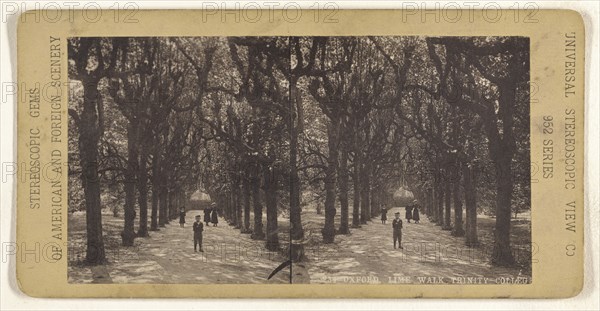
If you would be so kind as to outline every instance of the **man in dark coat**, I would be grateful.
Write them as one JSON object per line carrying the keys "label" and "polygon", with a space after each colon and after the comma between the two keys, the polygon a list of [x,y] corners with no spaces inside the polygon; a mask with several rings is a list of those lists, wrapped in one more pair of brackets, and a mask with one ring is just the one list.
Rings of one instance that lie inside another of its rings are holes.
{"label": "man in dark coat", "polygon": [[203,219],[207,227],[208,226],[211,221],[211,211],[212,211],[211,207],[208,207],[204,209],[204,219]]}
{"label": "man in dark coat", "polygon": [[184,227],[185,223],[185,219],[186,215],[185,208],[181,208],[179,216],[180,216],[180,218],[179,222],[181,227]]}
{"label": "man in dark coat", "polygon": [[413,219],[415,223],[419,223],[420,218],[419,207],[419,206],[415,201],[412,213],[412,219]]}
{"label": "man in dark coat", "polygon": [[402,242],[402,221],[400,218],[400,212],[396,212],[395,214],[395,218],[392,223],[393,231],[393,235],[394,249],[396,249],[396,242],[398,242],[399,248],[403,249],[401,242]]}
{"label": "man in dark coat", "polygon": [[405,218],[406,218],[408,223],[410,223],[410,221],[412,218],[412,207],[414,207],[410,204],[405,207]]}
{"label": "man in dark coat", "polygon": [[218,213],[216,207],[214,207],[212,208],[211,217],[211,221],[215,227],[217,226],[218,222]]}
{"label": "man in dark coat", "polygon": [[202,244],[203,234],[203,223],[201,222],[200,215],[197,215],[195,218],[196,220],[193,225],[194,243],[194,252],[198,251],[197,250],[197,246],[199,246],[199,252],[203,252]]}
{"label": "man in dark coat", "polygon": [[382,224],[385,224],[387,219],[387,210],[385,206],[383,206],[381,210],[381,218]]}

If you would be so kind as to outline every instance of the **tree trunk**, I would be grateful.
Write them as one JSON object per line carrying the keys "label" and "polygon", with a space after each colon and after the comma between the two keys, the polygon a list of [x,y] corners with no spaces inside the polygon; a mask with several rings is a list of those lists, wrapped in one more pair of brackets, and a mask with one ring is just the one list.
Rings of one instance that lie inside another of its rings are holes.
{"label": "tree trunk", "polygon": [[428,218],[429,218],[432,216],[433,206],[433,202],[434,192],[433,187],[426,189],[425,200],[425,212]]}
{"label": "tree trunk", "polygon": [[470,247],[475,247],[479,245],[478,239],[477,228],[477,217],[476,194],[475,184],[476,182],[471,168],[468,164],[464,164],[462,169],[463,171],[463,185],[465,194],[466,216],[466,245]]}
{"label": "tree trunk", "polygon": [[254,219],[254,225],[253,232],[250,238],[257,240],[262,240],[265,236],[263,231],[262,214],[262,207],[260,199],[260,180],[258,174],[259,174],[258,169],[259,170],[258,164],[253,164],[253,170],[251,182],[252,194],[253,205]]}
{"label": "tree trunk", "polygon": [[272,165],[265,165],[263,174],[265,183],[265,199],[267,214],[267,223],[266,246],[267,250],[275,251],[279,249],[278,228],[278,224],[277,220],[278,216],[277,205],[277,187],[276,172]]}
{"label": "tree trunk", "polygon": [[139,193],[138,203],[140,212],[139,225],[137,236],[142,237],[148,237],[148,174],[147,170],[148,148],[147,144],[144,142],[141,146],[141,151],[139,165],[138,189]]}
{"label": "tree trunk", "polygon": [[341,209],[341,217],[339,231],[340,234],[349,234],[349,210],[348,191],[349,185],[348,162],[348,149],[345,142],[341,142],[341,152],[339,172],[339,197]]}
{"label": "tree trunk", "polygon": [[433,185],[431,188],[431,222],[436,223],[437,225],[438,219],[438,201],[437,199],[439,195],[440,189],[437,183],[437,179],[433,181]]}
{"label": "tree trunk", "polygon": [[79,130],[79,150],[81,158],[82,173],[81,177],[84,190],[86,213],[86,231],[87,235],[86,256],[86,262],[93,265],[106,263],[102,226],[101,204],[100,195],[100,184],[98,172],[98,144],[100,136],[100,132],[97,112],[97,105],[102,105],[100,95],[97,89],[98,81],[94,80],[83,80],[84,94],[83,110],[81,114]]}
{"label": "tree trunk", "polygon": [[363,168],[362,166],[360,181],[361,179],[361,224],[367,224],[367,222],[370,218],[371,211],[370,210],[370,181],[368,171],[369,171],[368,164],[364,162]]}
{"label": "tree trunk", "polygon": [[124,189],[125,193],[124,220],[124,227],[121,233],[122,241],[122,246],[133,246],[134,240],[136,235],[134,230],[135,210],[136,173],[139,161],[138,148],[137,139],[138,141],[138,123],[134,121],[130,121],[127,129],[128,147],[128,152],[127,167],[125,173]]}
{"label": "tree trunk", "polygon": [[[511,217],[511,206],[513,186],[511,164],[516,146],[513,134],[513,122],[514,106],[516,98],[516,77],[510,75],[506,78],[502,79],[497,83],[499,95],[497,111],[490,110],[485,113],[480,113],[484,122],[484,129],[487,136],[489,153],[495,166],[496,180],[496,213],[495,236],[494,247],[492,257],[492,264],[499,266],[510,266],[514,265],[515,261],[511,251],[510,235]],[[519,66],[517,62],[509,62],[509,73],[513,73],[517,71]],[[498,126],[501,125],[501,132]]]}
{"label": "tree trunk", "polygon": [[159,227],[165,227],[165,226],[168,222],[168,207],[167,200],[168,202],[167,194],[168,196],[167,190],[167,186],[164,181],[160,180],[159,193],[159,218],[158,223]]}
{"label": "tree trunk", "polygon": [[155,145],[155,149],[153,153],[152,164],[152,195],[151,199],[152,201],[151,222],[150,231],[158,231],[159,203],[160,182],[159,181],[159,168],[160,162],[159,147]]}
{"label": "tree trunk", "polygon": [[242,196],[241,181],[241,177],[238,175],[236,178],[235,199],[236,218],[235,227],[237,229],[242,229],[243,231],[242,208]]}
{"label": "tree trunk", "polygon": [[230,224],[231,202],[231,193],[227,191],[224,191],[217,205],[223,208],[223,212],[222,215],[226,222]]}
{"label": "tree trunk", "polygon": [[179,208],[175,199],[176,198],[175,194],[175,190],[171,188],[168,188],[168,196],[169,216],[169,221],[176,219],[178,215]]}
{"label": "tree trunk", "polygon": [[465,232],[463,228],[463,213],[461,197],[460,192],[460,163],[457,159],[455,162],[457,164],[453,168],[452,192],[453,196],[454,214],[454,225],[452,235],[457,237],[464,236]]}
{"label": "tree trunk", "polygon": [[495,163],[497,180],[496,213],[495,239],[492,262],[496,265],[501,266],[511,266],[515,263],[510,244],[511,199],[513,186],[511,166],[510,168],[512,158],[506,155],[499,158]]}
{"label": "tree trunk", "polygon": [[359,122],[355,121],[354,146],[353,181],[353,204],[352,227],[356,228],[360,227],[361,222],[360,199],[361,199],[360,192],[360,184],[361,186],[360,177],[361,162],[360,160],[361,150],[359,140],[358,123]]}
{"label": "tree trunk", "polygon": [[[160,162],[161,163],[159,176],[160,180],[159,209],[159,226],[163,227],[170,222],[169,215],[170,214],[169,207],[169,174],[171,173],[170,164],[170,159],[168,158],[168,154],[165,149]],[[166,147],[168,141],[169,131],[169,127],[165,126],[162,131],[163,143]]]}
{"label": "tree trunk", "polygon": [[437,195],[437,218],[436,225],[441,226],[443,225],[444,221],[444,194],[445,190],[443,184],[441,180],[441,171],[437,182],[438,188]]}
{"label": "tree trunk", "polygon": [[236,211],[236,198],[235,187],[236,186],[232,185],[232,190],[228,195],[228,201],[230,214],[229,212],[229,221],[228,219],[229,224],[235,228],[237,226],[236,219],[237,218]]}
{"label": "tree trunk", "polygon": [[381,203],[381,195],[380,188],[375,185],[374,186],[371,190],[371,215],[371,219],[375,218],[379,213],[379,207]]}
{"label": "tree trunk", "polygon": [[229,225],[235,226],[235,194],[233,193],[234,189],[234,185],[231,185],[231,191],[228,191],[226,197],[227,210],[226,217],[226,221],[227,221]]}
{"label": "tree trunk", "polygon": [[159,230],[158,225],[158,216],[159,198],[158,189],[154,188],[154,184],[152,188],[151,199],[151,218],[150,231],[157,231]]}
{"label": "tree trunk", "polygon": [[446,176],[444,183],[444,188],[445,186],[444,193],[444,214],[442,230],[450,230],[452,229],[451,224],[451,200],[452,194],[451,185],[447,177]]}
{"label": "tree trunk", "polygon": [[301,220],[300,189],[300,182],[298,174],[297,160],[298,146],[298,137],[299,133],[302,129],[303,115],[301,96],[297,89],[297,79],[290,79],[290,97],[291,111],[297,113],[291,113],[291,119],[289,124],[290,128],[290,157],[289,161],[290,171],[290,182],[289,186],[290,200],[290,233],[292,242],[291,247],[291,260],[296,261],[300,261],[304,256],[304,248],[302,242],[304,238],[304,232]]}
{"label": "tree trunk", "polygon": [[322,229],[323,243],[333,243],[335,235],[335,219],[336,209],[335,205],[336,189],[336,176],[338,165],[338,147],[339,119],[333,118],[328,126],[328,161],[327,159],[328,165],[324,182],[326,199],[325,197],[325,221],[324,228]]}
{"label": "tree trunk", "polygon": [[243,210],[244,208],[243,215],[243,233],[251,233],[250,222],[250,211],[251,207],[250,196],[250,181],[247,175],[245,175],[242,182],[243,192],[242,190],[243,196]]}

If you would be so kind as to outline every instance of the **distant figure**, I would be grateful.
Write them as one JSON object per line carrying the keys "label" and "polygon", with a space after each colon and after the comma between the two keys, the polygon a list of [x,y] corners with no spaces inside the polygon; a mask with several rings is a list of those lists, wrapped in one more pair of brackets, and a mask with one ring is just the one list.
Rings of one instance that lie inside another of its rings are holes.
{"label": "distant figure", "polygon": [[197,246],[199,246],[199,252],[203,252],[202,244],[203,234],[203,226],[204,226],[201,221],[200,215],[196,215],[195,217],[195,221],[193,225],[194,243],[194,252],[198,251],[197,250]]}
{"label": "distant figure", "polygon": [[406,218],[408,223],[410,223],[410,221],[412,218],[412,209],[414,207],[410,204],[405,207],[405,218]]}
{"label": "distant figure", "polygon": [[382,224],[386,224],[387,216],[387,211],[386,207],[382,207],[381,212],[381,218]]}
{"label": "distant figure", "polygon": [[185,223],[185,219],[186,215],[185,208],[181,208],[180,211],[179,215],[180,221],[179,219],[180,227],[184,227]]}
{"label": "distant figure", "polygon": [[419,208],[418,204],[415,204],[413,208],[412,217],[415,223],[419,223],[420,217]]}
{"label": "distant figure", "polygon": [[208,226],[211,221],[211,211],[212,211],[211,207],[208,207],[204,209],[204,221],[207,227]]}
{"label": "distant figure", "polygon": [[395,218],[392,223],[393,231],[393,235],[394,249],[396,249],[396,242],[398,242],[399,248],[403,249],[401,242],[402,242],[402,221],[400,218],[400,212],[396,212],[395,214]]}
{"label": "distant figure", "polygon": [[214,227],[216,227],[218,223],[218,215],[216,207],[216,205],[214,205],[212,209],[211,216],[211,222],[212,222]]}

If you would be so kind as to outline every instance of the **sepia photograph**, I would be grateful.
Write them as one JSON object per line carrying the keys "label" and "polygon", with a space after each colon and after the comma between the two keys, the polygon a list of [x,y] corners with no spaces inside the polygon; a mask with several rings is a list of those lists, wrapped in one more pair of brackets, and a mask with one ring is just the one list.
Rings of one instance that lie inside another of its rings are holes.
{"label": "sepia photograph", "polygon": [[530,38],[518,36],[342,36],[272,37],[68,37],[68,283],[100,284],[291,284],[530,284],[536,247],[531,238],[531,202],[532,164],[530,158]]}
{"label": "sepia photograph", "polygon": [[[3,214],[5,280],[2,305],[43,305],[60,298],[65,307],[92,298],[91,308],[124,308],[123,298],[139,309],[266,309],[282,301],[289,310],[315,304],[324,309],[481,309],[472,300],[490,299],[500,308],[559,308],[595,297],[596,229],[593,222],[598,206],[595,199],[597,162],[587,160],[598,148],[594,136],[597,91],[589,86],[596,76],[592,14],[580,8],[518,3],[476,6],[448,3],[343,5],[338,8],[333,3],[231,3],[134,7],[135,3],[101,4],[102,9],[69,7],[63,14],[44,6],[13,15],[13,66],[3,66],[15,81],[4,85],[5,98],[15,97],[8,115],[14,117],[3,152],[13,147],[13,158],[3,166],[15,209]],[[16,12],[17,6],[6,4],[7,12]]]}

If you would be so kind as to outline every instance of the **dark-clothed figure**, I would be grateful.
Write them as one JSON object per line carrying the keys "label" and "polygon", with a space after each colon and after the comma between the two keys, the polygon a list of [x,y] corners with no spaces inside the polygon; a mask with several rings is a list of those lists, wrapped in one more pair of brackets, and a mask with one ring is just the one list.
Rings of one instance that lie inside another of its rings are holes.
{"label": "dark-clothed figure", "polygon": [[381,212],[381,218],[382,224],[385,224],[387,219],[387,209],[384,207],[382,207]]}
{"label": "dark-clothed figure", "polygon": [[409,204],[405,208],[405,218],[406,218],[408,223],[410,223],[410,221],[412,218],[412,210],[413,206]]}
{"label": "dark-clothed figure", "polygon": [[184,227],[186,214],[185,209],[186,208],[182,208],[180,211],[179,218],[180,218],[179,222],[181,227]]}
{"label": "dark-clothed figure", "polygon": [[412,215],[412,219],[413,219],[415,223],[419,223],[420,218],[419,207],[418,205],[415,205],[413,209]]}
{"label": "dark-clothed figure", "polygon": [[203,219],[207,227],[208,226],[211,221],[211,213],[212,209],[209,207],[208,207],[204,209],[204,219]]}
{"label": "dark-clothed figure", "polygon": [[211,221],[215,227],[217,226],[218,222],[218,213],[216,208],[212,208],[211,217]]}
{"label": "dark-clothed figure", "polygon": [[200,214],[195,217],[196,220],[193,225],[194,243],[194,252],[198,251],[197,250],[197,246],[199,246],[199,252],[203,252],[202,244],[203,234],[203,228],[204,226],[202,222],[201,223]]}
{"label": "dark-clothed figure", "polygon": [[396,242],[398,242],[399,249],[403,249],[402,244],[402,221],[400,218],[400,212],[396,212],[395,214],[395,218],[392,223],[393,231],[393,235],[394,249],[396,249]]}

